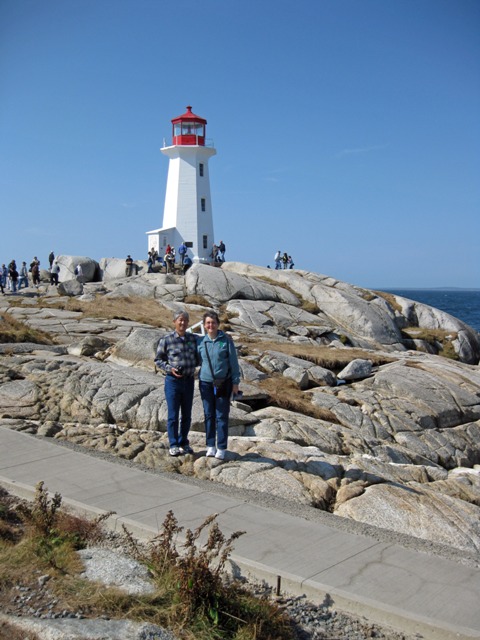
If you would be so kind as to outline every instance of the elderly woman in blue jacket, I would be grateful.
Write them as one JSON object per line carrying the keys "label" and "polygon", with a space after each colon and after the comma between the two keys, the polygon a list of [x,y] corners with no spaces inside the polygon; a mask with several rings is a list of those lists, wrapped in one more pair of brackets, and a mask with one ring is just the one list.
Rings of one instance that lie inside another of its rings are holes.
{"label": "elderly woman in blue jacket", "polygon": [[205,418],[207,456],[223,460],[227,451],[228,439],[228,426],[231,394],[238,394],[240,378],[240,371],[235,347],[232,339],[219,329],[219,318],[215,312],[209,311],[204,314],[203,322],[206,333],[199,346],[199,353],[201,360],[201,366],[199,374],[199,383]]}

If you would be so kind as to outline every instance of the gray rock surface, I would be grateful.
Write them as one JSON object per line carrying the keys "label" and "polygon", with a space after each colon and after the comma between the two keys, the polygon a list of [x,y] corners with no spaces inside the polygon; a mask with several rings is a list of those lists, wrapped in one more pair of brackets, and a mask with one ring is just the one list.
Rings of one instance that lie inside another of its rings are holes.
{"label": "gray rock surface", "polygon": [[188,294],[204,296],[210,300],[222,303],[234,298],[252,300],[269,300],[275,302],[282,302],[292,305],[299,305],[298,297],[286,289],[270,284],[259,279],[248,278],[233,272],[201,264],[196,264],[187,271],[185,279]]}
{"label": "gray rock surface", "polygon": [[[225,311],[240,353],[244,398],[233,404],[230,419],[229,454],[224,462],[205,458],[204,417],[199,392],[195,393],[191,438],[196,453],[193,459],[170,459],[165,431],[167,414],[162,375],[154,375],[153,358],[158,339],[166,330],[128,320],[85,318],[82,313],[50,308],[46,289],[35,292],[47,308],[38,307],[26,293],[17,297],[17,306],[10,306],[9,296],[0,299],[0,308],[33,327],[49,332],[62,346],[6,345],[0,346],[0,425],[67,441],[153,468],[168,469],[234,487],[259,491],[354,519],[436,542],[441,527],[443,543],[477,554],[480,544],[480,449],[480,380],[478,335],[471,328],[442,312],[396,297],[382,296],[322,275],[305,272],[282,272],[227,262],[220,269],[196,264],[185,277],[163,274],[149,274],[128,278],[116,277],[85,285],[88,295],[148,296],[168,308],[191,308],[182,301],[187,294]],[[442,345],[428,342],[433,353],[414,351],[414,330],[437,330],[467,363],[441,357]],[[304,347],[325,350],[329,368],[319,365]],[[297,391],[279,393],[285,404],[273,400],[272,381]],[[410,339],[399,330],[408,328]],[[195,304],[195,312],[205,308]]]}
{"label": "gray rock surface", "polygon": [[109,620],[97,619],[91,620],[63,619],[49,620],[25,618],[17,618],[11,619],[7,616],[1,616],[0,619],[7,621],[28,633],[35,633],[44,640],[176,640],[176,636],[170,632],[155,625],[124,620]]}
{"label": "gray rock surface", "polygon": [[131,366],[141,367],[148,370],[153,371],[155,366],[153,361],[155,356],[158,343],[161,337],[167,333],[165,330],[152,329],[136,329],[124,340],[117,343],[112,351],[109,360],[116,363]]}
{"label": "gray rock surface", "polygon": [[58,294],[62,296],[74,297],[75,296],[82,296],[84,288],[82,283],[75,279],[63,280],[58,286],[57,289]]}
{"label": "gray rock surface", "polygon": [[60,283],[67,281],[76,279],[75,272],[76,266],[80,265],[82,269],[82,282],[92,282],[95,278],[98,272],[98,263],[94,260],[85,256],[80,256],[60,255],[55,259],[60,267],[59,279]]}
{"label": "gray rock surface", "polygon": [[358,380],[370,376],[372,372],[372,362],[369,360],[358,359],[358,358],[351,361],[342,371],[337,374],[337,378],[343,380]]}
{"label": "gray rock surface", "polygon": [[90,547],[77,552],[84,566],[84,571],[80,576],[91,581],[99,582],[106,586],[114,586],[127,593],[133,595],[151,594],[155,592],[155,588],[147,567],[129,556],[110,549]]}

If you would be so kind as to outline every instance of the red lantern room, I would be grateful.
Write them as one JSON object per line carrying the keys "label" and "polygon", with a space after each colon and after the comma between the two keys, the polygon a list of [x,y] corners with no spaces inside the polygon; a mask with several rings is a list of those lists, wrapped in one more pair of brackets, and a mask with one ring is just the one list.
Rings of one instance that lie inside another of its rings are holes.
{"label": "red lantern room", "polygon": [[172,131],[173,145],[196,145],[205,146],[205,134],[207,121],[204,119],[192,113],[192,107],[187,105],[187,112],[176,118],[172,119],[173,130]]}

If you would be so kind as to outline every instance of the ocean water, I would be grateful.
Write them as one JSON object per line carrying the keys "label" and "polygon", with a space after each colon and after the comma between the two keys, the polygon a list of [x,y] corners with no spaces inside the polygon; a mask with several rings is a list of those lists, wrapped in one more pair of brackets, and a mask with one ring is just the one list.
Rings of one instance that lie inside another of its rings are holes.
{"label": "ocean water", "polygon": [[480,290],[449,290],[435,289],[431,290],[413,289],[388,289],[387,291],[437,308],[444,311],[468,324],[478,332],[480,332]]}

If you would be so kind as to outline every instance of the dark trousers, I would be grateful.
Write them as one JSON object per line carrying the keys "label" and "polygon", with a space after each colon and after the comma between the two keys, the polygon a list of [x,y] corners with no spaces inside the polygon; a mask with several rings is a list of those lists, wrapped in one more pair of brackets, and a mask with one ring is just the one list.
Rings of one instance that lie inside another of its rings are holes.
{"label": "dark trousers", "polygon": [[228,427],[230,407],[230,398],[232,390],[232,383],[230,379],[229,384],[229,388],[225,397],[219,397],[215,395],[213,383],[200,380],[200,391],[203,404],[205,421],[206,443],[207,447],[216,447],[219,449],[227,449],[228,443]]}
{"label": "dark trousers", "polygon": [[167,375],[165,379],[165,396],[168,410],[167,429],[170,447],[177,446],[184,446],[189,444],[188,435],[191,424],[191,419],[194,391],[194,377],[176,378],[172,375]]}

